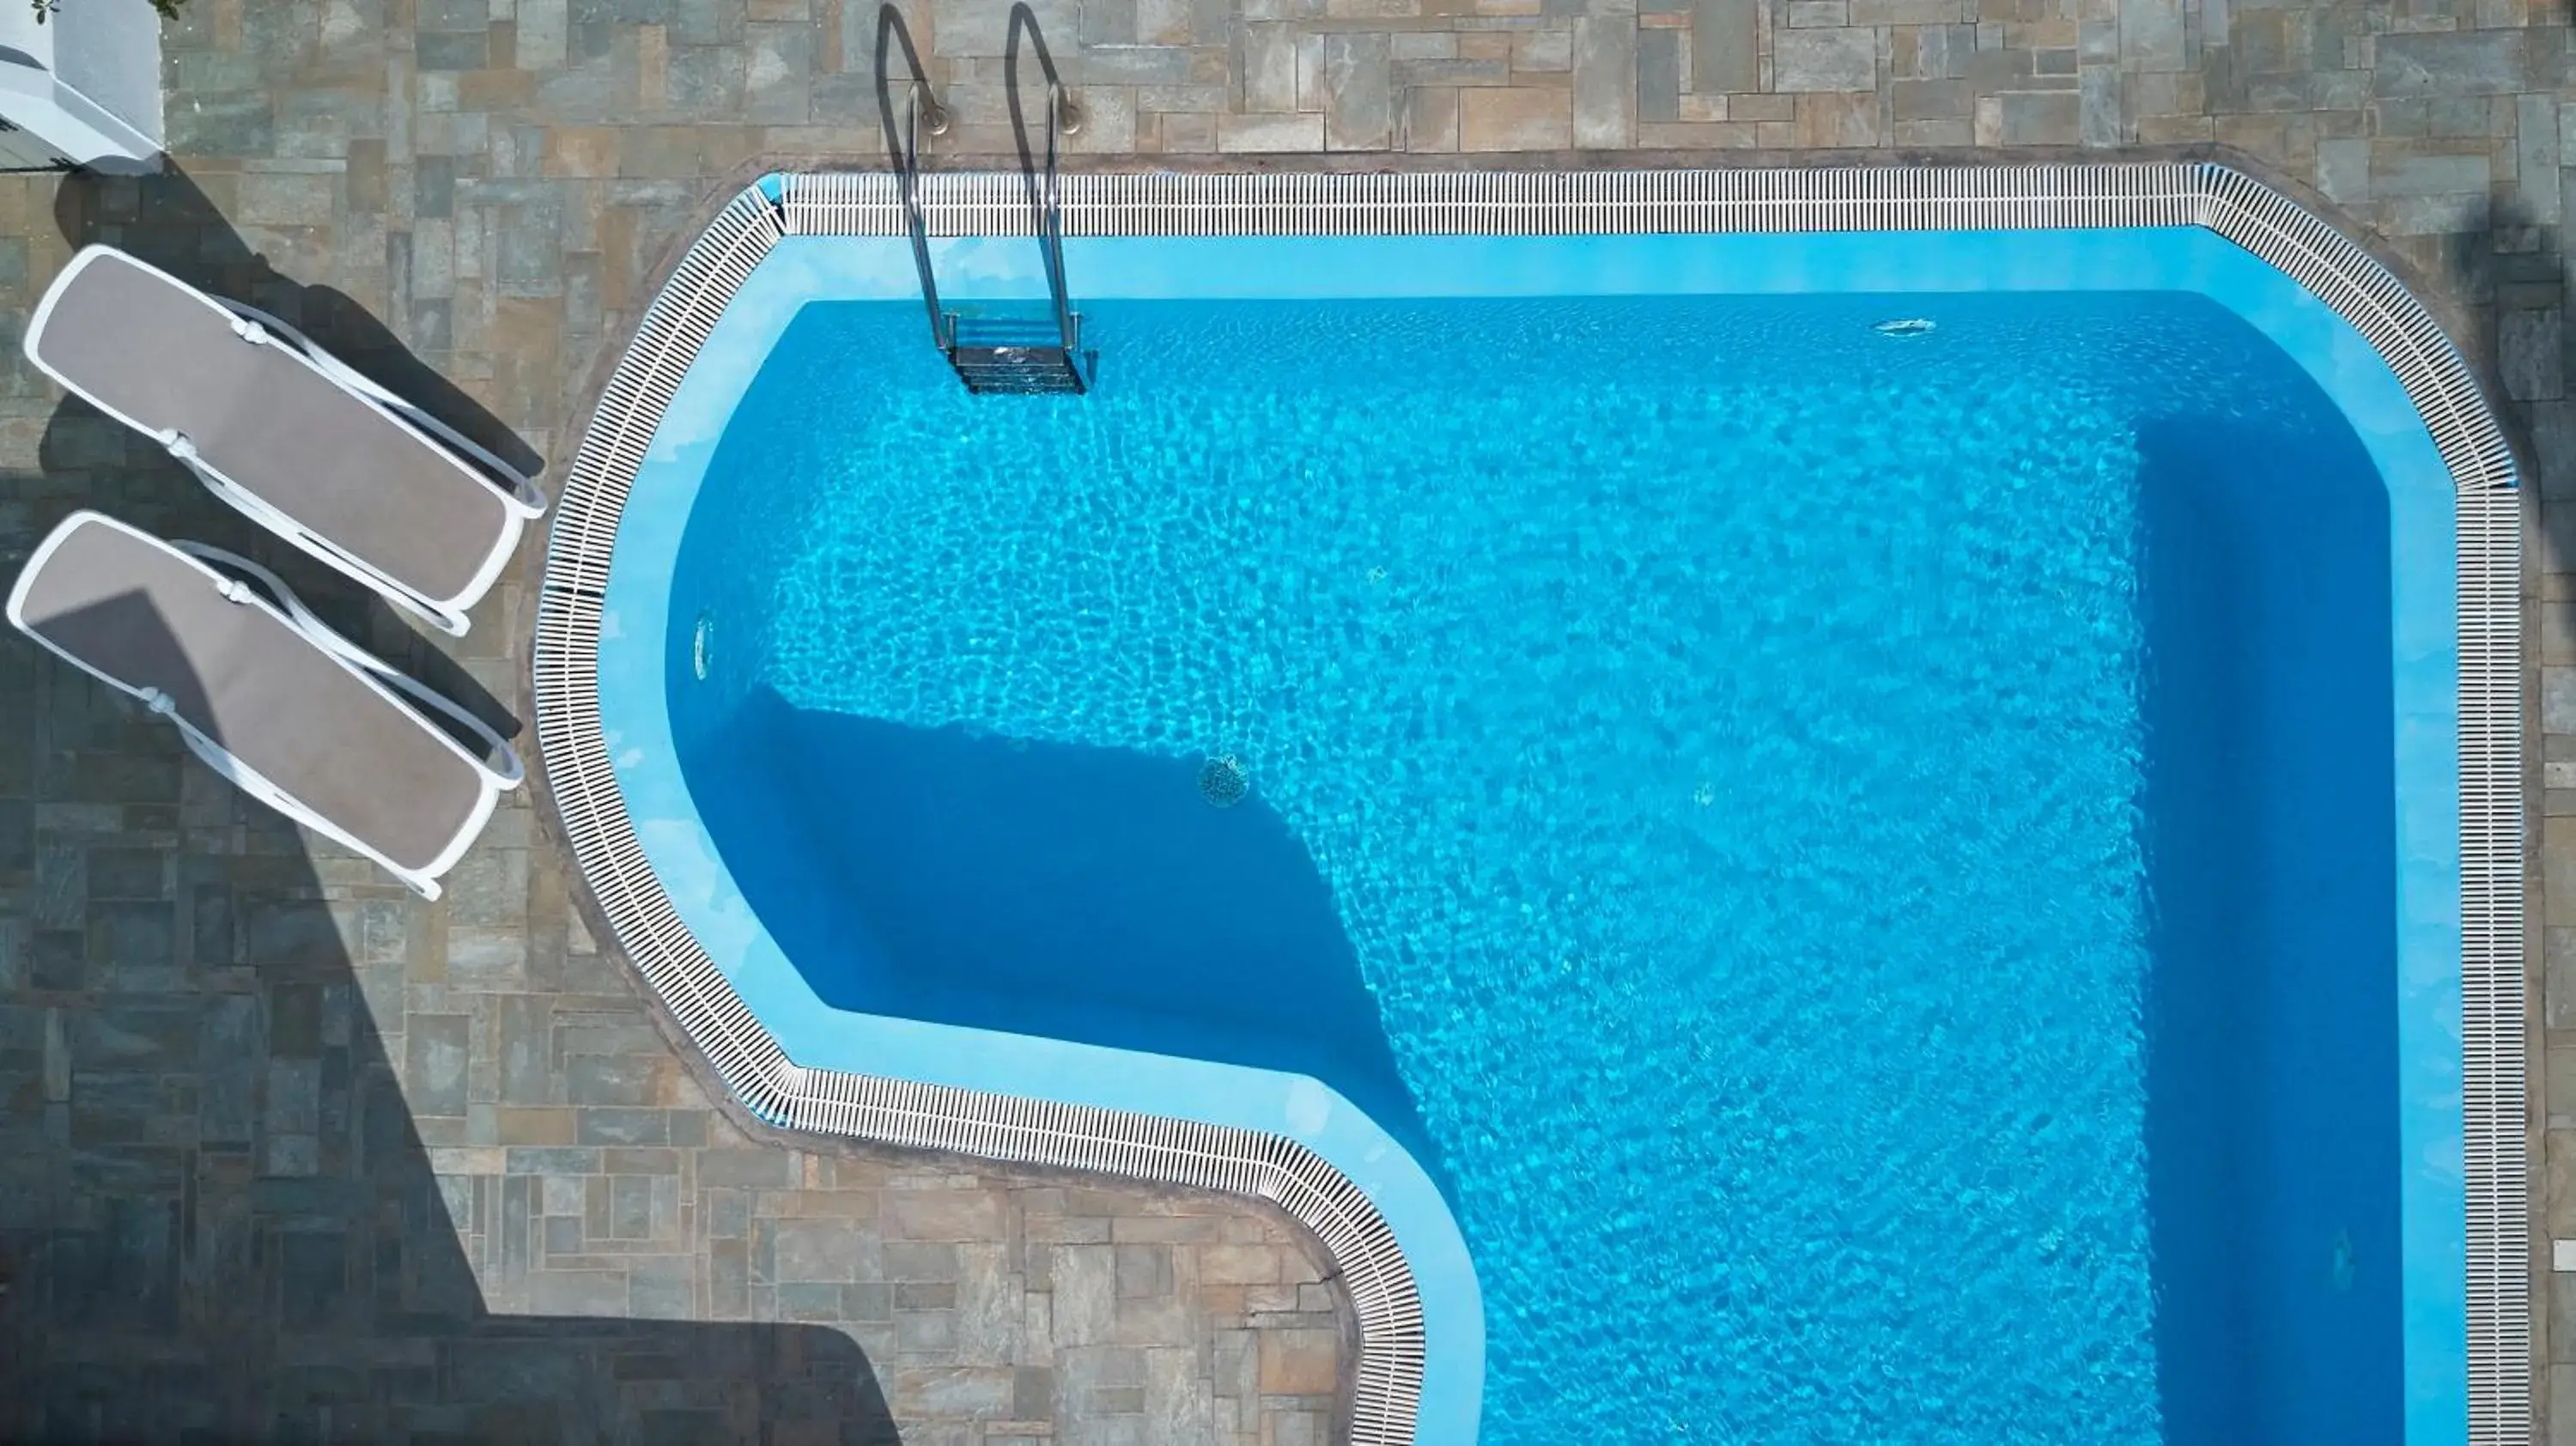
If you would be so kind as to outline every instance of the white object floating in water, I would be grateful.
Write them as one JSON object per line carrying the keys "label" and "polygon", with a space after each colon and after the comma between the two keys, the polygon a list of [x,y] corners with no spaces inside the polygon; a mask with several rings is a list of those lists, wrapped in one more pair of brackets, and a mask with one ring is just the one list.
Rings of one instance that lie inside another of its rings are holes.
{"label": "white object floating in water", "polygon": [[696,678],[702,682],[708,677],[714,625],[711,615],[702,614],[696,621],[693,639],[693,670]]}
{"label": "white object floating in water", "polygon": [[1936,330],[1936,324],[1929,319],[1917,318],[1889,320],[1876,324],[1873,329],[1881,335],[1902,338],[1908,338],[1928,334]]}

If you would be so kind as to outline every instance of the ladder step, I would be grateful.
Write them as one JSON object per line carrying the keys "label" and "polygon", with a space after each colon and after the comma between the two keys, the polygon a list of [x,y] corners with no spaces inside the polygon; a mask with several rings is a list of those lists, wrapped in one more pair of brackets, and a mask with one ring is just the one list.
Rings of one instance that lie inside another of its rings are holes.
{"label": "ladder step", "polygon": [[973,316],[950,312],[947,323],[948,357],[958,375],[972,393],[1045,394],[1081,394],[1089,389],[1085,357],[1068,343],[1068,336],[1079,338],[1079,317],[1072,317],[1063,329],[1053,317],[1005,314]]}
{"label": "ladder step", "polygon": [[1060,345],[1052,342],[1042,347],[955,346],[950,353],[951,364],[971,392],[1076,394],[1087,390],[1087,379],[1078,360]]}
{"label": "ladder step", "polygon": [[1063,341],[1053,319],[1037,317],[978,317],[954,315],[952,319],[952,340],[956,346],[984,349],[1060,347]]}

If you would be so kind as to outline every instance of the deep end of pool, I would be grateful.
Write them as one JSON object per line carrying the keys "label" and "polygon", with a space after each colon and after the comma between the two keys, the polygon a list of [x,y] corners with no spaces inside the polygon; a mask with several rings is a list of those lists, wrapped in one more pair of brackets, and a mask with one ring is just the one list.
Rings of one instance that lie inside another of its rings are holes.
{"label": "deep end of pool", "polygon": [[[2179,426],[2139,434],[2139,627],[2157,662],[2138,685],[2149,970],[2139,1026],[2156,1433],[2098,1440],[2454,1443],[2467,1434],[2459,1095],[2458,736],[2451,477],[2395,377],[2359,334],[2290,279],[2205,230],[2141,230],[1750,236],[1080,239],[1067,247],[1082,292],[1101,303],[1440,299],[1900,295],[1931,313],[1943,294],[2164,292],[2200,296],[2283,354],[2346,424],[2326,445],[2286,455],[2262,432]],[[628,814],[680,918],[796,1064],[1201,1121],[1294,1139],[1337,1167],[1386,1218],[1420,1290],[1425,1350],[1419,1441],[1467,1442],[1488,1417],[1488,1311],[1522,1309],[1480,1287],[1451,1172],[1386,1030],[1324,860],[1254,773],[1245,803],[1216,809],[1194,787],[1206,745],[1107,746],[844,711],[786,695],[747,665],[777,647],[733,578],[706,578],[683,565],[701,494],[765,360],[818,304],[912,302],[914,278],[899,238],[788,238],[736,295],[667,409],[621,522],[600,632],[599,701]],[[946,241],[936,250],[965,295],[1027,295],[1036,262],[1025,241]],[[885,362],[890,374],[936,365],[925,344]],[[2384,988],[2351,988],[2353,958],[2384,968]]]}

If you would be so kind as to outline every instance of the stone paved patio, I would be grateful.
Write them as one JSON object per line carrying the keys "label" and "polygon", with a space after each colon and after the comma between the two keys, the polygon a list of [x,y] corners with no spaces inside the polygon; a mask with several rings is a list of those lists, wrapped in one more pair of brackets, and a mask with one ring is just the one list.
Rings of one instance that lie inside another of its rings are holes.
{"label": "stone paved patio", "polygon": [[[627,976],[588,937],[548,823],[521,797],[433,906],[241,803],[153,726],[21,643],[0,643],[0,1261],[0,1436],[743,1437],[974,1446],[1029,1442],[1313,1442],[1327,1437],[1347,1325],[1310,1249],[1259,1208],[928,1161],[853,1156],[747,1132],[664,1040]],[[2318,202],[2389,256],[2443,313],[2509,410],[2535,495],[2536,983],[2546,1055],[2545,1214],[2534,1242],[2546,1441],[2576,1443],[2576,1274],[2546,1274],[2541,1237],[2576,1238],[2576,419],[2563,317],[2576,106],[2564,9],[2519,0],[1049,0],[1034,9],[1088,121],[1071,145],[1101,164],[1386,164],[1435,152],[1524,165],[1738,161],[1781,153],[2045,155],[2208,144]],[[0,179],[0,572],[71,506],[93,504],[164,531],[277,554],[170,465],[55,393],[15,357],[25,309],[77,243],[109,239],[290,318],[467,429],[561,466],[602,368],[697,215],[763,164],[880,164],[870,70],[878,12],[862,0],[194,0],[168,34],[173,175],[144,181]],[[363,637],[498,717],[524,718],[535,540],[520,571],[445,651],[290,559],[289,574]],[[933,161],[1007,152],[997,0],[935,0],[904,15],[958,122]]]}

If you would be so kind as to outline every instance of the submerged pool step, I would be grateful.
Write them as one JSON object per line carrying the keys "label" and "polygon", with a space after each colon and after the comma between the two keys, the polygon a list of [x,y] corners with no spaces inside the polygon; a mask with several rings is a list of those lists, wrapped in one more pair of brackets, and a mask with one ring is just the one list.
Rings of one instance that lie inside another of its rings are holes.
{"label": "submerged pool step", "polygon": [[956,347],[950,354],[951,363],[971,393],[1056,393],[1079,394],[1087,391],[1087,383],[1077,358],[1057,344],[1051,343],[1041,348],[994,347],[982,348]]}
{"label": "submerged pool step", "polygon": [[969,392],[981,394],[1083,394],[1089,387],[1089,357],[1078,349],[1079,318],[1071,316],[1063,329],[1052,318],[968,317],[952,313],[949,317],[947,356]]}

